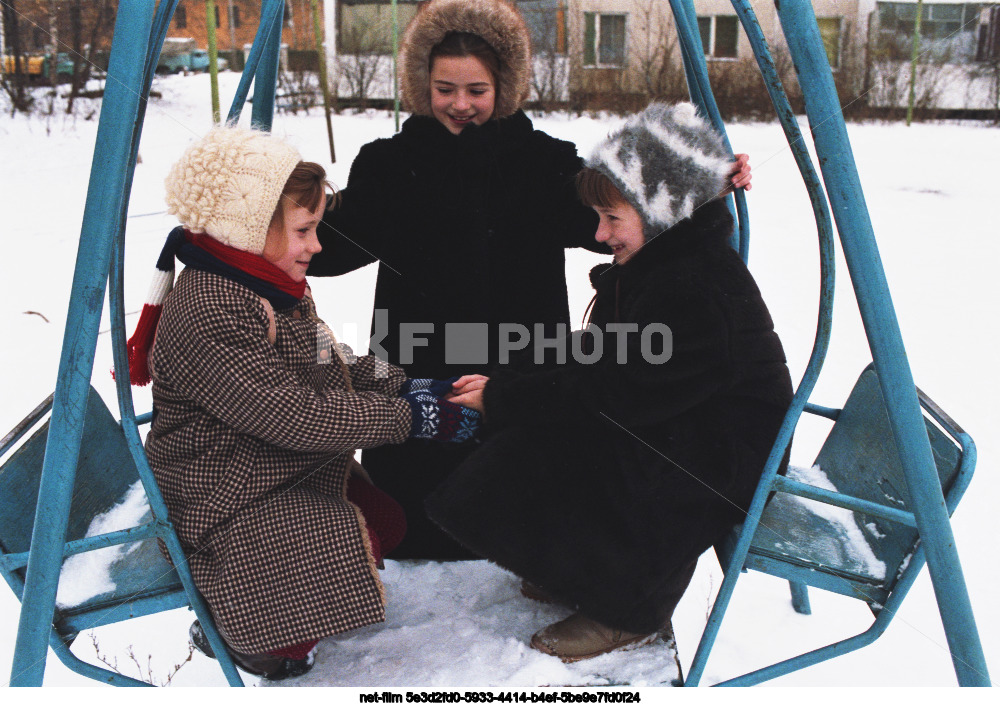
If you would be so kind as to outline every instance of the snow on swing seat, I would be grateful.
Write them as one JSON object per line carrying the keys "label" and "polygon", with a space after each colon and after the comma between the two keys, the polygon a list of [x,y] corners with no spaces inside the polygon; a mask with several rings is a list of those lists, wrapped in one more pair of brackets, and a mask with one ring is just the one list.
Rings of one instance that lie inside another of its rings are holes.
{"label": "snow on swing seat", "polygon": [[[67,530],[66,543],[89,549],[66,557],[60,578],[53,626],[67,643],[83,630],[147,614],[188,605],[187,599],[176,571],[161,552],[157,540],[146,533],[153,521],[137,471],[119,423],[111,415],[98,394],[91,387]],[[0,561],[5,578],[19,597],[22,591],[49,425],[48,419],[0,466]],[[98,537],[111,533],[104,541]]]}
{"label": "snow on swing seat", "polygon": [[[851,510],[777,490],[765,508],[743,567],[864,600],[877,613],[885,602],[916,549],[919,535],[915,527],[859,510]],[[812,468],[789,467],[787,478],[824,490],[841,493],[858,500],[904,512],[913,510],[875,369],[871,365],[863,371],[842,410],[835,411],[835,422]],[[964,432],[921,391],[917,390],[941,484],[946,495],[956,482],[962,464],[963,446],[956,440]],[[733,550],[740,526],[718,548],[721,557],[728,558]]]}

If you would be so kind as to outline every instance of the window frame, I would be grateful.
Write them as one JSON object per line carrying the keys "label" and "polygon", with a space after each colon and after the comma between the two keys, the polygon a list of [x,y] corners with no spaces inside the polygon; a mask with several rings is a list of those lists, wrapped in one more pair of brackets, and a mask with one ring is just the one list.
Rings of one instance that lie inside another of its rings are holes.
{"label": "window frame", "polygon": [[[841,65],[843,51],[844,33],[845,18],[842,16],[831,16],[829,17],[817,17],[817,23],[821,36],[824,40],[824,50],[826,51],[828,62],[833,70],[838,70]],[[832,61],[823,34],[822,22],[837,21],[835,56],[835,61]]]}
{"label": "window frame", "polygon": [[[583,34],[583,52],[582,61],[584,69],[626,69],[628,60],[629,12],[604,12],[595,10],[595,11],[584,11]],[[622,17],[622,41],[621,54],[622,58],[620,63],[601,63],[601,17]],[[592,46],[588,46],[588,17],[594,17],[593,34],[591,38]],[[587,64],[588,50],[592,52],[593,62]]]}
{"label": "window frame", "polygon": [[[741,25],[737,15],[723,14],[714,14],[712,15],[701,15],[697,16],[699,36],[702,40],[703,53],[706,61],[735,61],[739,59],[740,36]],[[735,21],[735,39],[732,55],[718,55],[718,18]],[[702,21],[708,21],[708,52],[705,46],[705,38],[702,32]]]}
{"label": "window frame", "polygon": [[[934,41],[952,38],[964,32],[975,32],[978,23],[972,22],[969,17],[978,15],[978,8],[990,4],[989,0],[982,2],[945,3],[926,2],[923,6],[921,17],[921,36]],[[880,30],[884,32],[898,33],[913,38],[916,15],[916,5],[912,3],[890,2],[876,2],[876,9]],[[957,12],[959,17],[950,16]],[[958,25],[957,29],[949,25]]]}

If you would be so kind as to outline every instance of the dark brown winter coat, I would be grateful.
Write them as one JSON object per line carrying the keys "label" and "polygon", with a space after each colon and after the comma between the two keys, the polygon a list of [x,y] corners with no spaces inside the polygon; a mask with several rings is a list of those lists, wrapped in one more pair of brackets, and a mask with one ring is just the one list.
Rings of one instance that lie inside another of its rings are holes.
{"label": "dark brown winter coat", "polygon": [[309,293],[294,309],[275,312],[273,336],[269,339],[270,318],[259,296],[244,286],[214,274],[185,269],[165,304],[151,358],[154,417],[146,445],[149,460],[188,558],[196,585],[205,597],[226,641],[236,650],[254,655],[384,620],[384,592],[370,551],[364,520],[357,508],[344,498],[354,450],[405,440],[412,420],[408,405],[395,395],[405,377],[400,370],[366,356],[349,366],[341,365],[332,337],[317,316]]}
{"label": "dark brown winter coat", "polygon": [[[463,544],[523,577],[588,616],[613,627],[646,634],[660,629],[671,614],[694,561],[744,516],[793,393],[782,347],[754,280],[728,242],[732,221],[724,204],[716,200],[650,242],[623,266],[600,265],[590,275],[598,293],[591,321],[603,331],[603,355],[594,360],[568,352],[566,364],[518,365],[497,369],[484,390],[485,416],[491,435],[427,501],[429,515]],[[665,361],[654,358],[663,352],[661,336],[651,336],[643,356],[642,332],[650,324],[666,324],[672,332],[672,355]],[[611,331],[611,324],[636,324],[623,343]]]}
{"label": "dark brown winter coat", "polygon": [[[573,178],[582,166],[574,145],[538,131],[522,111],[506,119],[467,127],[456,136],[432,117],[409,117],[399,134],[364,146],[355,160],[339,208],[327,212],[317,231],[324,250],[312,259],[309,275],[336,275],[380,260],[373,308],[386,314],[383,324],[373,323],[373,341],[384,350],[390,363],[402,365],[411,377],[445,378],[470,373],[485,373],[498,362],[500,324],[520,324],[533,333],[536,323],[554,335],[556,325],[570,323],[565,271],[565,248],[582,247],[608,252],[593,239],[597,223],[595,212],[578,201]],[[414,439],[398,447],[385,447],[365,453],[363,462],[376,484],[401,503],[407,512],[408,536],[392,556],[444,559],[470,556],[427,520],[422,508],[423,498],[468,454],[468,445],[439,445]],[[446,344],[449,324],[484,324],[490,336],[486,360],[456,359]],[[427,344],[416,346],[408,359],[401,328],[416,323]]]}

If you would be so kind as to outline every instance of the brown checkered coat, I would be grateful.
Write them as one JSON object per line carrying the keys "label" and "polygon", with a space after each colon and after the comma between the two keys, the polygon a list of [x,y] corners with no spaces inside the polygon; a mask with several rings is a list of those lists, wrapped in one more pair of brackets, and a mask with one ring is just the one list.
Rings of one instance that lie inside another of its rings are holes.
{"label": "brown checkered coat", "polygon": [[405,378],[402,370],[365,355],[349,366],[342,366],[308,293],[295,309],[275,312],[273,326],[261,299],[248,288],[219,276],[189,269],[182,272],[166,302],[150,359],[153,381],[154,420],[146,444],[149,459],[188,557],[196,584],[205,597],[229,645],[244,653],[261,653],[384,620],[384,595],[359,510],[345,499],[346,481],[355,450],[406,440],[412,417],[406,402],[395,396]]}

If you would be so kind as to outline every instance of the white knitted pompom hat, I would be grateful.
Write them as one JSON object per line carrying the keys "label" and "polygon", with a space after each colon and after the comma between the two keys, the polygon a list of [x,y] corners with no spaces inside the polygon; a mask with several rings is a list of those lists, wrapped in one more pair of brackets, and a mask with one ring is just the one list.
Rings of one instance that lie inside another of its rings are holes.
{"label": "white knitted pompom hat", "polygon": [[203,233],[228,246],[257,255],[263,253],[268,227],[288,178],[301,159],[299,152],[279,138],[263,131],[234,127],[217,127],[190,146],[171,170],[165,181],[168,213],[176,215],[181,224],[193,233]]}
{"label": "white knitted pompom hat", "polygon": [[692,103],[652,103],[643,112],[633,116],[596,146],[586,165],[605,175],[643,218],[646,241],[653,238],[682,220],[690,217],[697,208],[719,196],[725,188],[733,159],[726,148],[722,137],[707,120],[701,117]]}

